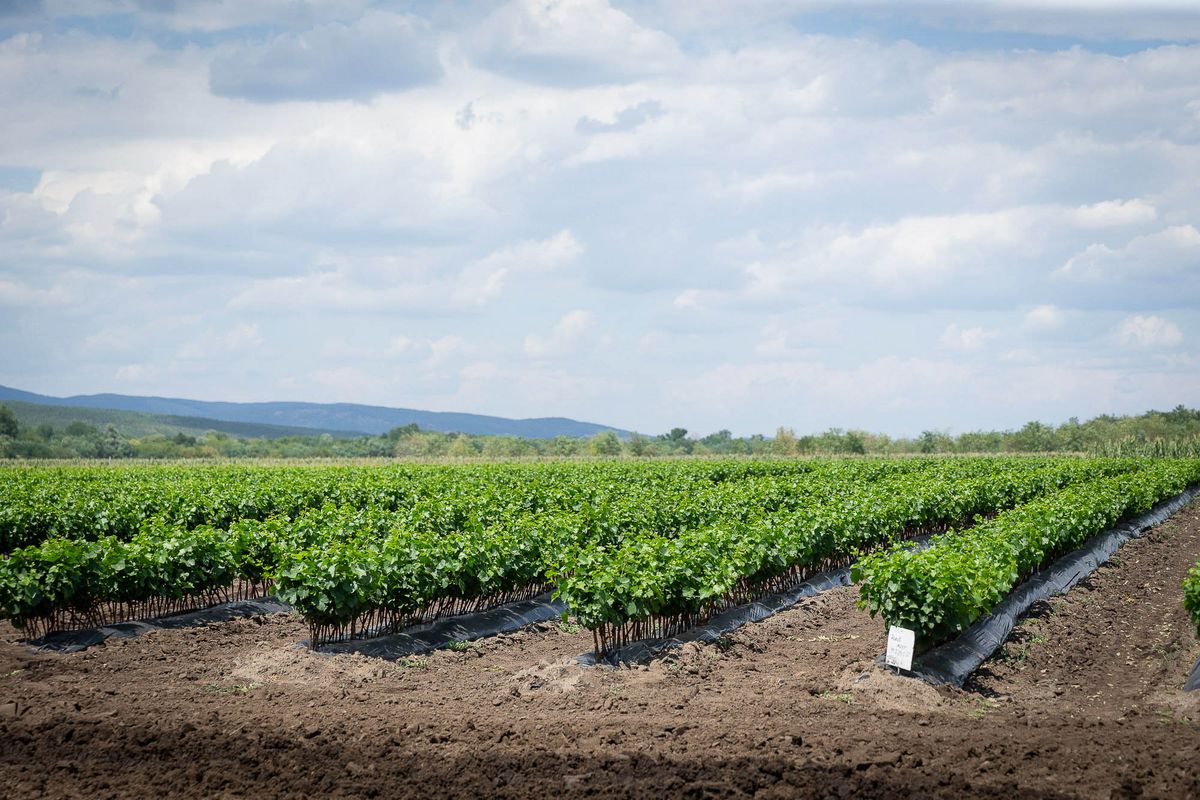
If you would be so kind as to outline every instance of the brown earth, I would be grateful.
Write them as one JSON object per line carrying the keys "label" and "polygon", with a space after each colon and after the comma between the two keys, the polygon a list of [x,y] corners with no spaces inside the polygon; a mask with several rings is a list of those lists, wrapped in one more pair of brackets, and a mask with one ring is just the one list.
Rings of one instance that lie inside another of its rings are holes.
{"label": "brown earth", "polygon": [[569,659],[591,646],[589,633],[551,624],[397,664],[354,656],[323,656],[296,647],[304,626],[287,615],[151,634],[69,655],[31,653],[7,624],[0,632],[0,792],[7,797],[231,796],[424,796],[891,797],[907,795],[969,797],[1200,797],[1200,699],[1179,689],[1200,648],[1182,607],[1180,581],[1200,553],[1200,504],[1194,504],[1143,539],[1124,545],[1115,561],[1065,597],[1040,606],[963,690],[936,689],[873,667],[885,639],[882,624],[856,609],[854,589],[830,592],[711,646],[693,646],[644,668],[605,670],[578,667]]}

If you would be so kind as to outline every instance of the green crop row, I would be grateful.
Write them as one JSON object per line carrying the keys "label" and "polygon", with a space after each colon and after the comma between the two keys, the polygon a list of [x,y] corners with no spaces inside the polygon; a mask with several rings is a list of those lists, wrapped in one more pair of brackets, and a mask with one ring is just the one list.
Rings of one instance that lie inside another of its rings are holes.
{"label": "green crop row", "polygon": [[[891,473],[915,474],[929,465],[916,461],[677,465],[673,468],[588,465],[566,470],[558,466],[416,471],[407,475],[409,502],[397,510],[384,502],[314,508],[261,520],[252,517],[232,522],[223,529],[159,517],[143,521],[133,536],[55,537],[0,558],[0,611],[29,632],[86,626],[226,599],[230,587],[262,586],[279,578],[279,591],[328,639],[373,621],[376,627],[394,626],[432,608],[445,612],[472,602],[495,602],[543,585],[545,555],[566,537],[616,541],[629,531],[651,529],[667,534],[728,515],[758,514],[768,509],[789,508],[813,495],[830,495]],[[181,572],[167,571],[155,557],[180,560]],[[290,476],[275,474],[285,485]]]}
{"label": "green crop row", "polygon": [[[694,623],[729,603],[741,602],[907,536],[976,523],[962,538],[988,532],[1011,514],[1062,494],[1061,487],[1088,487],[1107,480],[1121,481],[1123,496],[1138,493],[1143,473],[1160,476],[1147,459],[1006,458],[819,461],[600,463],[585,464],[287,468],[231,467],[20,472],[9,470],[20,486],[0,485],[0,503],[41,496],[44,507],[29,520],[51,515],[57,486],[65,497],[86,498],[92,506],[59,502],[59,507],[102,508],[105,496],[123,502],[145,490],[142,506],[130,501],[121,533],[104,533],[98,517],[80,513],[81,529],[71,536],[50,536],[0,557],[0,611],[29,634],[166,613],[273,589],[307,619],[314,642],[401,628],[415,621],[477,609],[552,588],[597,635],[598,649]],[[254,488],[258,501],[237,505]],[[979,518],[1017,508],[989,522]]]}
{"label": "green crop row", "polygon": [[480,521],[451,530],[426,526],[422,515],[406,509],[378,516],[354,512],[354,520],[320,521],[317,526],[337,530],[333,535],[314,536],[312,547],[284,554],[276,572],[277,593],[307,619],[313,642],[328,641],[367,632],[386,632],[433,617],[484,608],[546,590],[556,555],[583,542],[612,544],[649,530],[668,538],[684,535],[696,525],[780,513],[817,498],[834,498],[895,473],[915,475],[929,468],[931,462],[880,463],[830,462],[813,466],[800,476],[757,476],[683,488],[627,482],[615,492],[604,492],[591,503],[533,513],[521,513]]}
{"label": "green crop row", "polygon": [[646,464],[565,464],[441,466],[405,465],[374,466],[256,467],[238,465],[159,467],[0,467],[0,554],[57,537],[87,541],[113,535],[124,540],[136,534],[145,521],[158,518],[186,528],[208,525],[224,528],[240,520],[294,515],[328,504],[410,511],[414,518],[425,515],[422,526],[450,529],[503,513],[593,509],[599,514],[637,491],[645,496],[695,494],[711,487],[754,480],[802,482],[811,471],[854,478],[921,468],[913,462],[825,462],[765,461]]}
{"label": "green crop row", "polygon": [[327,502],[376,504],[395,507],[411,501],[413,479],[410,469],[385,467],[373,471],[348,467],[280,469],[228,465],[219,467],[25,468],[0,468],[0,553],[59,537],[77,540],[92,540],[110,536],[127,539],[137,534],[145,522],[157,517],[188,528],[206,525],[225,527],[240,519],[259,519],[278,514],[292,515]]}
{"label": "green crop row", "polygon": [[21,549],[0,560],[0,611],[29,635],[164,615],[262,594],[270,583],[269,574],[285,543],[237,529],[226,531],[205,527],[189,530],[149,523],[127,541],[108,536],[95,540],[51,539],[39,546]]}
{"label": "green crop row", "polygon": [[[278,594],[306,617],[317,641],[369,631],[392,630],[433,615],[483,607],[552,586],[585,625],[623,623],[660,612],[640,601],[652,584],[655,598],[663,596],[662,585],[671,585],[687,603],[697,591],[700,605],[747,575],[742,566],[753,557],[752,579],[778,577],[797,564],[808,565],[910,527],[939,525],[989,511],[1070,480],[1134,468],[1138,462],[1021,459],[1004,462],[989,460],[914,461],[891,473],[869,469],[871,480],[859,480],[861,467],[836,466],[831,476],[816,468],[801,481],[783,484],[761,477],[676,496],[627,490],[622,497],[607,498],[603,507],[518,516],[435,536],[406,522],[404,511],[384,518],[395,522],[390,531],[375,525],[369,535],[319,536],[313,548],[285,555],[277,573]],[[598,620],[596,609],[602,605],[609,616]]]}
{"label": "green crop row", "polygon": [[752,518],[726,520],[669,537],[652,533],[631,536],[616,544],[592,540],[562,542],[553,557],[547,577],[581,623],[595,632],[598,651],[607,651],[637,638],[670,635],[698,623],[717,611],[803,579],[815,571],[853,560],[859,553],[918,533],[930,533],[1014,506],[1070,483],[1136,470],[1142,462],[1093,460],[1087,461],[1015,460],[1008,462],[950,461],[916,474],[895,476],[858,487],[856,491],[794,510]]}
{"label": "green crop row", "polygon": [[1197,634],[1200,635],[1200,563],[1197,563],[1189,572],[1183,584],[1184,598],[1184,607],[1188,611],[1197,630]]}
{"label": "green crop row", "polygon": [[927,646],[957,634],[995,606],[1023,578],[1053,558],[1076,547],[1124,517],[1146,511],[1158,501],[1178,493],[1200,480],[1200,460],[1149,462],[1139,471],[1072,485],[1018,507],[980,525],[934,538],[928,548],[919,551],[897,548],[863,557],[854,567],[853,576],[860,584],[860,604],[890,624],[915,630],[920,644]]}

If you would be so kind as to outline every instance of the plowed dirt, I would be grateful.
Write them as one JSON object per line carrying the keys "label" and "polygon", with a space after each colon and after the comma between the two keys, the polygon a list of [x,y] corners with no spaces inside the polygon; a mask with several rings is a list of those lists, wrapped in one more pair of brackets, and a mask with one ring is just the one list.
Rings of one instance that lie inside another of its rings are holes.
{"label": "plowed dirt", "polygon": [[748,626],[716,645],[692,646],[648,666],[613,671],[579,667],[570,660],[591,645],[590,633],[554,623],[400,663],[310,653],[294,645],[306,635],[300,622],[286,615],[154,633],[71,655],[32,653],[6,623],[0,632],[0,784],[6,797],[248,796],[545,797],[565,795],[687,797],[1200,797],[1200,699],[1180,690],[1200,647],[1181,605],[1180,580],[1200,555],[1200,505],[1194,504],[1143,538],[1123,546],[1117,559],[1067,596],[1036,608],[999,655],[986,664],[963,690],[937,689],[883,672],[872,664],[885,642],[883,625],[855,608],[854,589],[831,591],[760,624]]}

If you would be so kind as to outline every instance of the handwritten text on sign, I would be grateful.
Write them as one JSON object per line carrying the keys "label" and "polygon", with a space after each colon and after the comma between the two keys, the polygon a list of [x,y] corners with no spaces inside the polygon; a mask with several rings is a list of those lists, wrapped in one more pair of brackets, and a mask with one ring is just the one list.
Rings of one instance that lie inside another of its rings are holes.
{"label": "handwritten text on sign", "polygon": [[906,670],[911,669],[915,643],[915,635],[914,631],[892,625],[889,629],[887,648],[885,660],[887,665]]}

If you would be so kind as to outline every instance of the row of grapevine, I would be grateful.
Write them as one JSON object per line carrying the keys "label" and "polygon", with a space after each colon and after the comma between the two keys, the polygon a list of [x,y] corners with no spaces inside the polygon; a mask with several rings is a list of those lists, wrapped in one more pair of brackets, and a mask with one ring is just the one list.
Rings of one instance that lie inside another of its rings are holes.
{"label": "row of grapevine", "polygon": [[[860,560],[855,571],[872,611],[911,624],[929,638],[963,623],[962,603],[988,608],[1007,587],[1059,547],[1180,485],[1200,480],[1200,462],[1016,457],[1000,458],[821,461],[765,461],[284,468],[234,467],[7,471],[19,480],[0,486],[0,507],[13,539],[34,541],[0,557],[0,611],[30,635],[191,609],[272,589],[306,619],[314,643],[401,629],[419,621],[481,609],[551,589],[594,634],[600,653],[635,639],[676,633],[729,606],[802,581],[814,572]],[[49,519],[57,508],[78,511],[71,535],[23,531],[19,521]],[[880,548],[918,534],[936,534],[953,526],[966,529],[934,539],[933,556]],[[117,533],[100,513],[105,497],[127,504]],[[1037,529],[1042,550],[999,533],[1015,526]],[[958,571],[970,570],[965,601],[953,594]]]}
{"label": "row of grapevine", "polygon": [[637,488],[675,493],[757,478],[798,479],[813,469],[867,475],[914,468],[904,462],[878,462],[844,466],[792,461],[649,464],[581,464],[438,466],[404,465],[373,466],[265,467],[239,465],[155,467],[0,467],[0,554],[57,537],[79,540],[113,536],[126,539],[136,534],[147,519],[157,518],[189,528],[205,525],[225,527],[241,519],[262,519],[276,515],[293,516],[328,503],[389,510],[432,505],[451,522],[498,511],[531,511],[589,507],[602,508],[609,497],[620,497]]}
{"label": "row of grapevine", "polygon": [[972,522],[977,516],[995,513],[1072,482],[1138,469],[1140,462],[1027,460],[1007,463],[970,461],[944,462],[942,468],[871,483],[850,494],[785,513],[735,520],[691,530],[679,536],[635,535],[614,546],[593,541],[561,543],[547,576],[580,622],[594,632],[597,653],[603,654],[637,639],[674,635],[733,605],[745,603],[766,592],[779,591],[808,578],[813,573],[852,562],[860,553],[900,540]]}
{"label": "row of grapevine", "polygon": [[80,467],[0,468],[0,553],[59,537],[83,541],[111,536],[126,539],[136,535],[145,521],[157,517],[188,528],[206,524],[224,527],[238,519],[263,518],[276,514],[291,515],[326,502],[383,504],[394,507],[411,501],[411,471],[406,468],[365,469],[348,467],[279,469],[229,465],[218,467],[122,467],[116,468]]}
{"label": "row of grapevine", "polygon": [[[54,537],[0,559],[0,611],[31,633],[82,627],[199,606],[280,580],[279,593],[307,617],[316,639],[340,638],[367,629],[393,629],[423,618],[502,602],[543,589],[546,555],[568,537],[615,541],[631,530],[654,530],[664,534],[724,517],[790,507],[816,494],[830,494],[886,474],[918,472],[927,464],[914,462],[827,462],[823,464],[693,465],[632,469],[627,465],[560,467],[420,470],[407,474],[410,502],[395,511],[386,503],[325,506],[261,520],[252,517],[218,528],[153,517],[129,536]],[[166,569],[163,559],[180,561],[180,570]],[[285,484],[289,475],[275,474]]]}
{"label": "row of grapevine", "polygon": [[852,574],[860,584],[860,604],[889,623],[916,631],[920,644],[928,645],[957,634],[987,612],[1021,580],[1054,557],[1081,545],[1087,538],[1110,527],[1121,518],[1146,511],[1156,503],[1200,481],[1200,460],[1150,462],[1137,472],[1098,479],[1071,486],[1032,501],[973,528],[936,537],[925,550],[915,551],[897,548],[867,556],[857,562]]}
{"label": "row of grapevine", "polygon": [[305,616],[314,642],[326,642],[370,632],[388,632],[444,615],[482,609],[554,588],[557,595],[566,597],[556,579],[562,554],[584,547],[618,547],[630,538],[651,534],[667,540],[682,538],[699,526],[735,526],[747,519],[773,519],[807,504],[837,501],[894,473],[908,476],[923,475],[933,462],[911,462],[881,472],[876,465],[830,464],[807,473],[802,481],[757,478],[682,494],[633,491],[607,498],[602,506],[517,516],[488,528],[476,527],[430,536],[429,531],[394,525],[390,533],[376,527],[369,536],[347,535],[346,526],[318,546],[285,555],[277,574],[279,596]]}
{"label": "row of grapevine", "polygon": [[269,553],[275,543],[205,527],[190,530],[149,525],[128,541],[106,536],[96,540],[51,539],[39,546],[17,550],[0,562],[0,610],[29,636],[191,611],[224,602],[267,594],[271,583],[264,567],[274,560]]}

